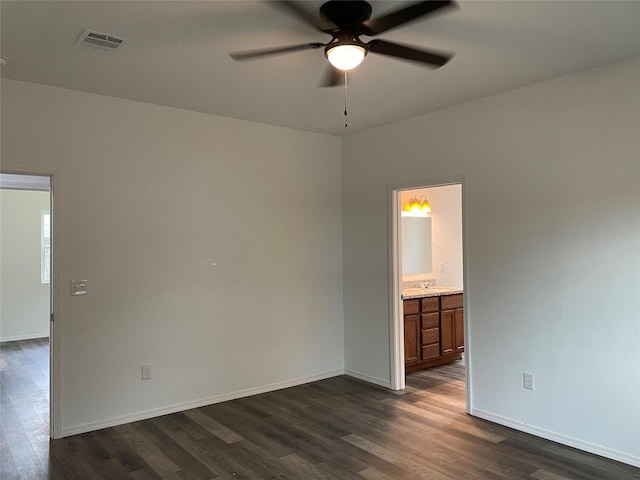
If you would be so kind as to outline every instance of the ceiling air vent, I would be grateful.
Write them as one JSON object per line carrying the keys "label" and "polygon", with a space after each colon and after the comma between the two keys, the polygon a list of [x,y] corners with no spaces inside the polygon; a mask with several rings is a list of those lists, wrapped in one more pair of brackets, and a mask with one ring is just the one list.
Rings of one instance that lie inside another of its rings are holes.
{"label": "ceiling air vent", "polygon": [[127,38],[117,36],[100,32],[85,29],[75,43],[74,45],[86,47],[96,50],[108,51],[112,52],[122,47],[128,40]]}

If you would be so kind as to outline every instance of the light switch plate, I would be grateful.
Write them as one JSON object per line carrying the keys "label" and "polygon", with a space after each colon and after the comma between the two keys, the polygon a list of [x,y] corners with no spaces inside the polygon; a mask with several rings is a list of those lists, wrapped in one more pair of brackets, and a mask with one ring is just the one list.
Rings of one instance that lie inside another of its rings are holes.
{"label": "light switch plate", "polygon": [[87,293],[87,280],[71,280],[71,296],[86,295]]}

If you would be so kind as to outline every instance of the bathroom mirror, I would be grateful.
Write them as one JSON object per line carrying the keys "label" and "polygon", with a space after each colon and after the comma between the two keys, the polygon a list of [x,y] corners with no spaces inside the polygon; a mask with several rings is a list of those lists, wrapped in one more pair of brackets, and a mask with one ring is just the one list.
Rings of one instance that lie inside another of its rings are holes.
{"label": "bathroom mirror", "polygon": [[432,218],[428,217],[412,217],[404,216],[402,219],[402,252],[403,274],[407,274],[432,273]]}

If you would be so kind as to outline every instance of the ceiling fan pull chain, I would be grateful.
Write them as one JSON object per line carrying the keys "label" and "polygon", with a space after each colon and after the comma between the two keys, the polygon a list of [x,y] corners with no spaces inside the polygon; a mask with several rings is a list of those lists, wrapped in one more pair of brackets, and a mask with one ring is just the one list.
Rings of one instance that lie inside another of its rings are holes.
{"label": "ceiling fan pull chain", "polygon": [[344,77],[345,91],[344,89],[345,105],[344,113],[345,119],[345,128],[349,127],[348,126],[348,122],[347,101],[347,87],[348,83],[347,72],[345,69],[344,73]]}

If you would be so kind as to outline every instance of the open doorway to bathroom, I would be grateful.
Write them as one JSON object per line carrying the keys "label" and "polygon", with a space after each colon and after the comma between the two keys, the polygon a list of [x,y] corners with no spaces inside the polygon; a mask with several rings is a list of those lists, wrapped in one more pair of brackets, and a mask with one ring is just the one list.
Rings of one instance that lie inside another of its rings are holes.
{"label": "open doorway to bathroom", "polygon": [[50,349],[49,345],[51,308],[51,201],[50,177],[44,176],[7,174],[1,173],[0,181],[0,383],[2,410],[1,422],[4,440],[13,462],[3,462],[3,466],[11,464],[19,474],[26,466],[21,464],[19,459],[24,458],[25,449],[31,449],[43,459],[47,458],[50,433]]}
{"label": "open doorway to bathroom", "polygon": [[[403,287],[416,288],[427,286],[438,287],[450,287],[463,290],[464,277],[463,273],[462,206],[462,184],[454,184],[401,191],[402,247],[402,275]],[[415,232],[415,217],[429,226],[421,231]],[[415,234],[425,234],[420,238]]]}
{"label": "open doorway to bathroom", "polygon": [[394,218],[394,279],[397,302],[394,308],[395,315],[396,353],[393,359],[396,375],[395,387],[427,391],[431,399],[444,405],[464,411],[467,404],[466,378],[467,366],[465,351],[463,227],[463,182],[453,182],[394,190]]}

